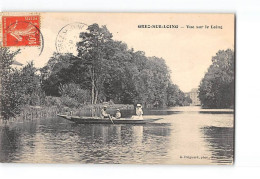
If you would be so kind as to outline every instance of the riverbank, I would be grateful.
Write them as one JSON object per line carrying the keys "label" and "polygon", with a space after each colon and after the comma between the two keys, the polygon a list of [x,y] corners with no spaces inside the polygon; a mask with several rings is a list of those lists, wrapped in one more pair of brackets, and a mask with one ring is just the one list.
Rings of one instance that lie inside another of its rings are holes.
{"label": "riverbank", "polygon": [[[9,120],[6,120],[0,119],[0,124],[4,124],[10,122],[16,122],[39,119],[44,118],[52,118],[57,116],[57,114],[68,114],[82,116],[99,116],[100,114],[101,109],[103,108],[104,104],[92,104],[94,105],[88,105],[77,108],[71,108],[64,106],[27,106],[23,108],[20,114],[14,117],[9,118]],[[111,114],[115,113],[116,109],[120,109],[121,111],[134,110],[134,105],[126,104],[105,104],[109,108],[107,109],[110,114]]]}

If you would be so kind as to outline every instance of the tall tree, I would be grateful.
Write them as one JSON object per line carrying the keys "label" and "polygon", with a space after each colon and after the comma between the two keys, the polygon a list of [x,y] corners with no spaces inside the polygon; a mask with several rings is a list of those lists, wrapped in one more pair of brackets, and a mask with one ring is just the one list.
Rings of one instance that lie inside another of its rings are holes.
{"label": "tall tree", "polygon": [[212,57],[212,63],[204,77],[201,82],[199,88],[199,98],[201,102],[203,107],[210,108],[230,108],[234,106],[234,51],[230,49],[226,49],[228,50],[221,50],[217,52],[216,56]]}
{"label": "tall tree", "polygon": [[98,24],[94,24],[89,26],[86,32],[82,32],[80,35],[81,40],[82,41],[77,44],[78,48],[78,57],[79,57],[85,62],[86,66],[89,66],[88,71],[90,71],[91,77],[91,92],[92,96],[91,101],[92,104],[96,104],[98,99],[98,96],[100,92],[106,78],[106,73],[108,62],[104,51],[105,47],[109,44],[112,39],[112,35],[105,26],[99,27],[99,25]]}

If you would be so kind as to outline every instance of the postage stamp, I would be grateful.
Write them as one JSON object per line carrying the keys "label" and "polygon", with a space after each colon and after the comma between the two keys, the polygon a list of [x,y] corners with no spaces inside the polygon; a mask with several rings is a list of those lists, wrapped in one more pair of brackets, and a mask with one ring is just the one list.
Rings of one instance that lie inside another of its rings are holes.
{"label": "postage stamp", "polygon": [[19,46],[38,46],[41,44],[40,41],[40,16],[2,16],[2,27],[3,45],[4,47]]}

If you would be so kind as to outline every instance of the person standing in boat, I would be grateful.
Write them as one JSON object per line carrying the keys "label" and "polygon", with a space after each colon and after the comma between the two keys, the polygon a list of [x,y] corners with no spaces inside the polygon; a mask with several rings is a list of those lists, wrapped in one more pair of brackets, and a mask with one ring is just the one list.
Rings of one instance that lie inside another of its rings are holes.
{"label": "person standing in boat", "polygon": [[143,119],[142,114],[143,116],[143,112],[141,104],[137,104],[136,109],[136,115],[137,115],[139,119]]}
{"label": "person standing in boat", "polygon": [[107,110],[106,112],[107,106],[104,106],[102,110],[101,111],[101,118],[110,118],[110,116],[107,112]]}

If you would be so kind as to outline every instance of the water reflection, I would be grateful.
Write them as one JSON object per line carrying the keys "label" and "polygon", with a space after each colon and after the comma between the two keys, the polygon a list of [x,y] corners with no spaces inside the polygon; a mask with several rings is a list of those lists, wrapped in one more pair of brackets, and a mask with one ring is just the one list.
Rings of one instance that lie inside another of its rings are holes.
{"label": "water reflection", "polygon": [[[57,163],[69,163],[71,162],[84,163],[153,163],[153,160],[149,161],[149,159],[160,159],[166,151],[167,147],[167,140],[171,130],[166,126],[168,125],[152,124],[146,126],[142,125],[78,125],[54,119],[50,119],[46,120],[40,120],[38,126],[34,125],[34,130],[24,129],[20,124],[11,130],[7,127],[1,128],[1,151],[0,155],[1,162],[10,162]],[[11,157],[11,154],[16,154],[17,157]],[[22,136],[18,133],[22,131]],[[8,140],[7,135],[10,139]]]}
{"label": "water reflection", "polygon": [[[155,123],[140,125],[99,125],[95,124],[87,125],[80,125],[72,123],[61,118],[36,120],[19,123],[11,123],[0,127],[0,162],[15,162],[38,163],[131,163],[174,164],[189,164],[232,163],[233,155],[233,114],[219,113],[200,113],[200,111],[181,110],[173,108],[173,111],[163,111],[158,113],[155,111],[146,111],[146,115],[161,115],[164,119]],[[201,159],[180,158],[184,156],[191,157],[206,157]]]}
{"label": "water reflection", "polygon": [[211,126],[213,127],[208,127],[202,128],[202,130],[205,136],[204,137],[208,145],[209,149],[212,153],[212,157],[211,157],[214,163],[232,163],[233,161],[233,128],[225,127],[217,127]]}
{"label": "water reflection", "polygon": [[14,155],[16,152],[19,146],[19,136],[15,129],[11,130],[8,126],[4,126],[0,131],[0,161],[3,162],[10,162],[14,159]]}

